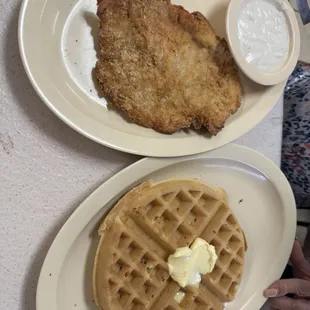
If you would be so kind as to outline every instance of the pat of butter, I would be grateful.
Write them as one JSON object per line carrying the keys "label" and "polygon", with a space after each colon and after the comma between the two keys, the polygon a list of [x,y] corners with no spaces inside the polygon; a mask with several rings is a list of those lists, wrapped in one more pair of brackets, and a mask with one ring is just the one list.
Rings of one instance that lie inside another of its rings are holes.
{"label": "pat of butter", "polygon": [[204,240],[200,238],[197,238],[190,247],[186,247],[178,248],[173,255],[169,255],[168,262],[169,272],[172,279],[178,283],[181,287],[192,286],[198,286],[201,281],[201,274],[205,275],[206,274],[211,272],[214,268],[216,261],[218,258],[216,254],[214,246],[210,245]]}
{"label": "pat of butter", "polygon": [[179,304],[181,303],[185,296],[185,293],[181,291],[180,291],[176,293],[174,297],[174,301],[175,301]]}

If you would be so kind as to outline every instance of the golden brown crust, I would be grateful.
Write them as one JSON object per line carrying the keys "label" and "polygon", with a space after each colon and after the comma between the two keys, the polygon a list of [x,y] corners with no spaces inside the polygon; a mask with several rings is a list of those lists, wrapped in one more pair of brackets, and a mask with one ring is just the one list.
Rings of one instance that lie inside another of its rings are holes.
{"label": "golden brown crust", "polygon": [[[97,249],[93,273],[93,287],[95,302],[102,310],[159,310],[168,309],[174,310],[205,309],[222,310],[224,303],[234,300],[241,280],[245,259],[246,239],[237,219],[228,205],[226,199],[226,194],[224,190],[216,191],[200,181],[191,179],[170,179],[155,183],[149,181],[145,182],[128,192],[115,206],[104,219],[99,229],[100,241]],[[209,274],[202,276],[202,281],[198,288],[194,287],[181,288],[169,275],[168,258],[178,248],[190,245],[198,236],[215,246],[218,257],[214,270]],[[180,289],[186,294],[180,305],[174,302],[174,296]]]}
{"label": "golden brown crust", "polygon": [[240,105],[241,89],[237,69],[225,40],[217,37],[207,19],[201,14],[197,12],[191,14],[182,7],[173,5],[167,0],[99,0],[98,13],[100,20],[100,28],[99,35],[100,47],[99,60],[96,66],[96,74],[101,88],[106,98],[111,104],[124,112],[132,121],[146,127],[152,128],[163,133],[172,133],[184,128],[192,126],[197,129],[205,126],[212,134],[216,134],[224,127],[227,117],[236,112]]}

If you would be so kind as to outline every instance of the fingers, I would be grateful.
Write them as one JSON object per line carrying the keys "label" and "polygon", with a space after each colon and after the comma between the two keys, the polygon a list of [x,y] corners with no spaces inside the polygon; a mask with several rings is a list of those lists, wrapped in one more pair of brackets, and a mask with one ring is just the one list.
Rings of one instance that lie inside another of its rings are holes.
{"label": "fingers", "polygon": [[304,263],[305,259],[301,246],[299,242],[295,240],[292,250],[291,254],[290,259],[293,265],[299,265]]}
{"label": "fingers", "polygon": [[301,297],[310,297],[310,281],[303,280],[299,279],[284,279],[275,282],[266,290],[264,292],[264,296],[268,298],[271,297],[277,297],[284,296],[288,294],[294,294]]}
{"label": "fingers", "polygon": [[300,243],[297,241],[295,241],[293,247],[290,259],[295,269],[304,273],[305,275],[310,276],[310,265],[306,259],[305,259]]}
{"label": "fingers", "polygon": [[310,309],[310,305],[309,301],[304,300],[300,299],[299,300],[290,298],[285,296],[282,297],[272,298],[268,300],[268,304],[270,305],[271,309],[288,310],[306,310]]}

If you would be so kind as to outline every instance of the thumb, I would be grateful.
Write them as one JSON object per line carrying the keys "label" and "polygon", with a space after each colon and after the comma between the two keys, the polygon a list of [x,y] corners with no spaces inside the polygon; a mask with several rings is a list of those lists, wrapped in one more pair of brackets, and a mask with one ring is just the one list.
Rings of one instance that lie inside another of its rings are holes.
{"label": "thumb", "polygon": [[296,295],[300,297],[310,297],[310,281],[303,280],[299,279],[285,279],[274,282],[267,290],[264,291],[264,295],[266,298],[284,296],[288,294],[292,294]]}
{"label": "thumb", "polygon": [[290,259],[293,265],[295,273],[297,271],[302,272],[305,276],[310,277],[310,265],[306,259],[305,259],[300,243],[297,241],[295,241],[292,250]]}

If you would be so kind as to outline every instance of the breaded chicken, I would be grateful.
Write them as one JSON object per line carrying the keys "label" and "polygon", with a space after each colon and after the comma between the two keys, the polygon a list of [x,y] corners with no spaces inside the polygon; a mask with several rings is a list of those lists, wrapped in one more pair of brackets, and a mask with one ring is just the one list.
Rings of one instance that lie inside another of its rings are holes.
{"label": "breaded chicken", "polygon": [[225,122],[230,115],[236,112],[240,105],[241,91],[237,68],[225,40],[218,37],[206,18],[200,12],[190,13],[180,6],[172,5],[169,0],[99,0],[98,7],[98,14],[100,21],[99,40],[100,46],[99,59],[96,66],[96,73],[101,89],[108,102],[122,111],[134,122],[143,126],[152,128],[162,133],[173,133],[183,128],[193,127],[197,129],[205,127],[215,136],[224,126]]}

